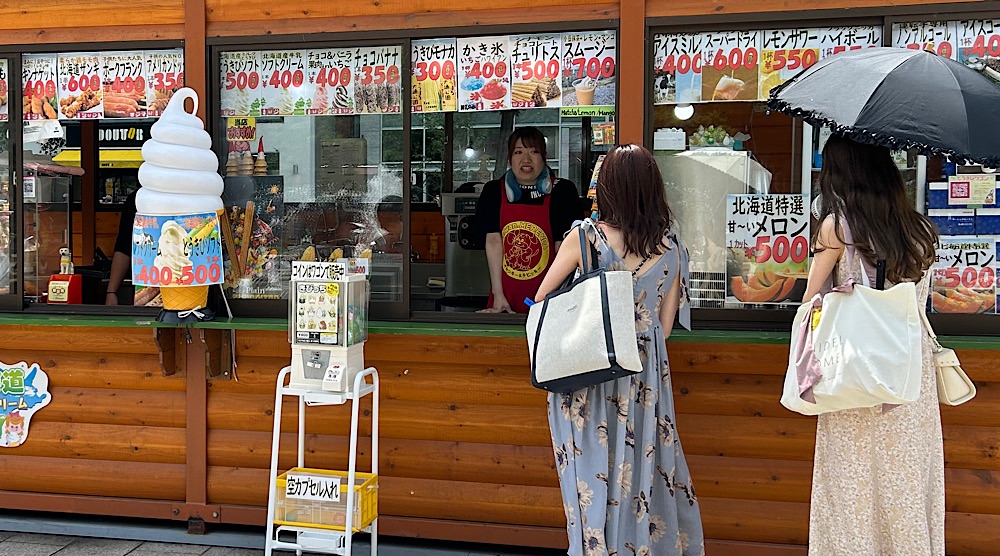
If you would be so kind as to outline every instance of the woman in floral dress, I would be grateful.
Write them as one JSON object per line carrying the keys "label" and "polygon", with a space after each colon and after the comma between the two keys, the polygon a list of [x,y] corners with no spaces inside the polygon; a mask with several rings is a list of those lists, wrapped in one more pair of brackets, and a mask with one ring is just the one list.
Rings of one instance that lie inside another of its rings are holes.
{"label": "woman in floral dress", "polygon": [[[548,415],[566,515],[570,556],[703,556],[704,542],[698,501],[677,433],[666,343],[676,316],[684,327],[690,328],[690,312],[686,292],[688,253],[674,234],[661,176],[651,152],[637,145],[627,145],[613,148],[602,165],[597,186],[600,221],[587,220],[566,235],[571,239],[581,232],[596,246],[602,268],[633,271],[636,336],[644,367],[640,373],[566,394],[549,394]],[[578,240],[564,241],[535,299],[540,302],[582,264]]]}

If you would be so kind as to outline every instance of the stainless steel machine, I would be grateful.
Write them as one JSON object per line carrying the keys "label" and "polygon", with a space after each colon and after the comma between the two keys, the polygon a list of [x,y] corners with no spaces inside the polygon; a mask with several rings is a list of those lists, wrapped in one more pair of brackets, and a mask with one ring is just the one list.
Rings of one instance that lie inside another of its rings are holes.
{"label": "stainless steel machine", "polygon": [[442,214],[446,217],[448,230],[445,245],[445,272],[446,276],[445,293],[445,303],[448,298],[474,296],[487,296],[490,291],[489,271],[482,239],[477,237],[474,217],[482,185],[475,185],[475,191],[452,193],[442,193],[441,198]]}

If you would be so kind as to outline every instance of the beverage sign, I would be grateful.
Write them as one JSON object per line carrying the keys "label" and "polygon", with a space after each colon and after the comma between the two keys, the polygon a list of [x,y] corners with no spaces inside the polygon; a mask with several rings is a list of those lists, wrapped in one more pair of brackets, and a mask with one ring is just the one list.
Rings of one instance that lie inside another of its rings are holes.
{"label": "beverage sign", "polygon": [[305,112],[308,115],[350,115],[354,113],[355,97],[354,74],[353,69],[354,49],[322,49],[305,51],[309,86],[305,91],[312,96],[306,100]]}
{"label": "beverage sign", "polygon": [[997,239],[993,237],[974,237],[942,236],[939,242],[933,267],[933,281],[931,297],[931,306],[933,311],[941,313],[951,313],[974,314],[996,312]]}
{"label": "beverage sign", "polygon": [[758,99],[758,67],[760,59],[761,33],[757,31],[731,31],[716,33],[706,33],[704,48],[702,55],[703,62],[702,77],[702,99],[708,101],[754,100]]}
{"label": "beverage sign", "polygon": [[432,39],[412,42],[411,59],[412,70],[411,85],[411,106],[413,112],[453,112],[458,110],[457,44],[455,39]]}
{"label": "beverage sign", "polygon": [[28,365],[25,361],[10,366],[0,362],[0,447],[15,448],[26,442],[31,418],[36,412],[50,403],[53,396],[48,392],[48,376],[37,364]]}
{"label": "beverage sign", "polygon": [[221,52],[220,57],[220,93],[221,115],[225,117],[236,116],[261,116],[260,112],[262,100],[260,93],[261,82],[260,71],[260,52],[254,51],[243,51],[241,52]]}
{"label": "beverage sign", "polygon": [[145,73],[144,56],[142,52],[112,52],[102,54],[104,118],[142,118],[147,116],[147,87]]}
{"label": "beverage sign", "polygon": [[165,51],[148,51],[144,53],[145,71],[147,88],[146,96],[147,116],[160,116],[173,95],[179,89],[184,87],[184,59],[182,49]]}
{"label": "beverage sign", "polygon": [[8,64],[6,59],[2,59],[0,62],[0,121],[8,121],[9,117],[9,102],[8,79],[9,73]]}
{"label": "beverage sign", "polygon": [[948,205],[992,205],[996,203],[996,195],[997,179],[995,174],[962,174],[949,177],[948,188]]}
{"label": "beverage sign", "polygon": [[305,115],[306,104],[311,95],[307,91],[307,76],[306,57],[304,51],[263,51],[260,55],[261,99],[261,116],[280,116]]}
{"label": "beverage sign", "polygon": [[799,303],[808,274],[809,240],[810,217],[806,195],[771,194],[767,195],[726,195],[727,300],[745,303]]}
{"label": "beverage sign", "polygon": [[[977,58],[986,62],[990,69],[1000,72],[1000,66],[996,65],[996,59],[1000,57],[1000,19],[985,20],[961,20],[956,22],[956,31],[958,38],[958,61],[964,63],[973,58]],[[990,62],[995,62],[991,66]]]}
{"label": "beverage sign", "polygon": [[401,112],[401,48],[398,46],[361,47],[354,50],[354,76],[355,112],[359,114],[388,114]]}
{"label": "beverage sign", "polygon": [[819,61],[821,43],[820,38],[822,29],[793,28],[770,31],[762,31],[761,36],[761,56],[759,68],[759,99],[767,99],[772,89],[782,84],[801,71],[810,67]]}
{"label": "beverage sign", "polygon": [[103,66],[100,53],[94,52],[88,53],[67,53],[58,55],[58,79],[59,119],[98,119],[104,117],[103,94]]}
{"label": "beverage sign", "polygon": [[477,112],[510,109],[510,99],[511,73],[509,66],[510,40],[504,36],[457,39],[458,54],[459,110],[465,112]]}
{"label": "beverage sign", "polygon": [[905,48],[916,50],[926,50],[944,57],[956,59],[958,50],[957,45],[957,27],[956,22],[937,21],[933,22],[908,22],[892,24],[892,47]]}
{"label": "beverage sign", "polygon": [[561,54],[562,38],[558,33],[544,35],[523,35],[511,37],[511,51],[510,64],[512,73],[511,100],[512,108],[530,108],[557,107],[561,105],[562,88],[561,83],[562,58]]}
{"label": "beverage sign", "polygon": [[24,120],[53,119],[58,119],[57,62],[57,56],[46,54],[24,54],[22,58],[22,112]]}
{"label": "beverage sign", "polygon": [[617,39],[615,31],[570,32],[562,34],[562,104],[564,108],[561,113],[567,116],[600,116],[613,115],[616,98],[617,52]]}
{"label": "beverage sign", "polygon": [[699,33],[673,33],[671,34],[655,34],[654,39],[654,103],[660,105],[665,104],[698,102],[702,100],[702,70],[703,66],[702,53],[706,36]]}
{"label": "beverage sign", "polygon": [[136,214],[132,235],[132,280],[137,286],[199,286],[223,283],[222,252],[218,215],[214,213],[201,213],[197,214],[170,216]]}

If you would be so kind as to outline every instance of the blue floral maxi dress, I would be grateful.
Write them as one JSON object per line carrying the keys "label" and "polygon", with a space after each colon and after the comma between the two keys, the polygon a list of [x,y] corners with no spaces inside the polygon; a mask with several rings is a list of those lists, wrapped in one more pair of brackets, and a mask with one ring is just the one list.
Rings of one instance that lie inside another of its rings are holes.
{"label": "blue floral maxi dress", "polygon": [[[700,509],[676,429],[673,397],[663,329],[657,314],[675,276],[680,273],[681,299],[677,315],[681,324],[690,329],[690,310],[686,292],[688,260],[687,252],[672,235],[668,250],[657,262],[647,264],[634,279],[636,334],[645,368],[640,373],[566,394],[549,394],[548,415],[567,523],[570,556],[703,556],[704,546]],[[598,249],[601,266],[613,270],[625,270],[625,265],[589,220],[582,225]],[[574,238],[577,231],[572,230],[566,237]]]}

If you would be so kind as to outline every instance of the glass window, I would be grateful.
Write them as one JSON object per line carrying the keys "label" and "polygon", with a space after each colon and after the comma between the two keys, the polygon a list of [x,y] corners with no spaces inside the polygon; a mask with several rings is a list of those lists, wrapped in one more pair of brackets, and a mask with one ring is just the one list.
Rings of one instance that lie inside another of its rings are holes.
{"label": "glass window", "polygon": [[15,239],[14,228],[16,220],[12,219],[15,200],[11,190],[10,169],[9,126],[8,122],[0,122],[0,295],[12,294],[11,285],[15,280],[15,255],[16,249],[12,249],[12,243]]}

